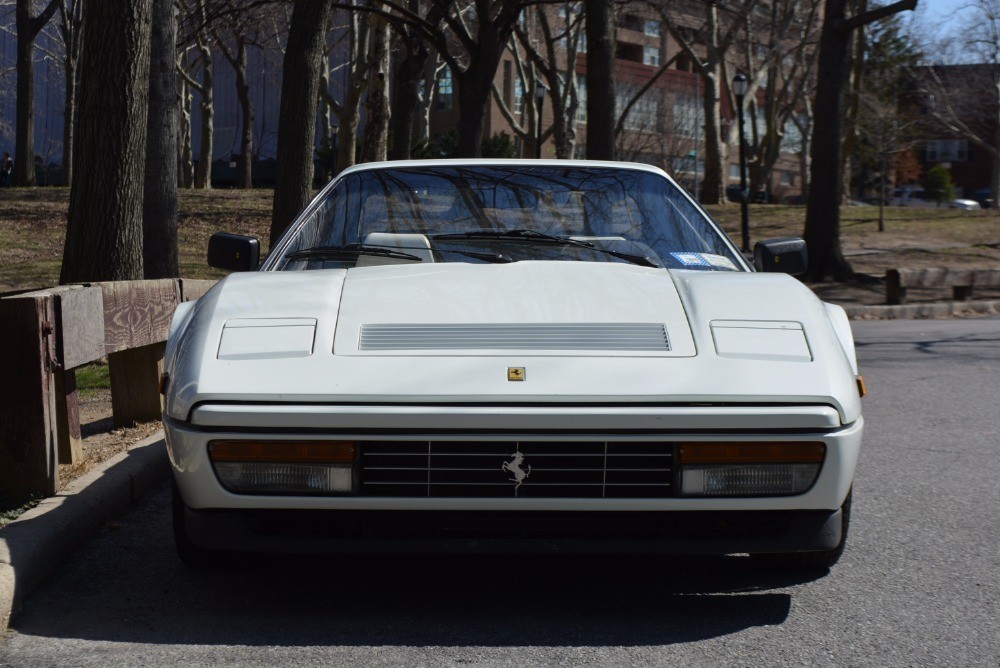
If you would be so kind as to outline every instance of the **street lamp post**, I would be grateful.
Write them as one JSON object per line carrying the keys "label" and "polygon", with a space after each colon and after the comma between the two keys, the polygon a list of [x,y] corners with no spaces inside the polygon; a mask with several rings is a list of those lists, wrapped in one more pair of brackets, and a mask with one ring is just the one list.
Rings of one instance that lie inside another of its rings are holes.
{"label": "street lamp post", "polygon": [[536,101],[536,159],[541,159],[542,155],[542,113],[544,100],[547,92],[546,85],[537,82],[535,91]]}
{"label": "street lamp post", "polygon": [[741,216],[741,250],[745,253],[750,253],[750,242],[748,208],[749,195],[747,183],[746,152],[744,133],[744,98],[748,89],[748,80],[744,74],[738,73],[734,78],[732,84],[736,99],[738,115],[739,156],[740,168],[740,194]]}

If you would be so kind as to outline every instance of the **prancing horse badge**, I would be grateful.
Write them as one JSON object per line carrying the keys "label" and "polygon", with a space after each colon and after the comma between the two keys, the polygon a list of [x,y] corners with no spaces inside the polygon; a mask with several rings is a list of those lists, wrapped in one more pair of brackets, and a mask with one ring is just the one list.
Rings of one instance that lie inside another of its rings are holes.
{"label": "prancing horse badge", "polygon": [[525,381],[525,367],[508,367],[507,372],[507,377],[508,381]]}

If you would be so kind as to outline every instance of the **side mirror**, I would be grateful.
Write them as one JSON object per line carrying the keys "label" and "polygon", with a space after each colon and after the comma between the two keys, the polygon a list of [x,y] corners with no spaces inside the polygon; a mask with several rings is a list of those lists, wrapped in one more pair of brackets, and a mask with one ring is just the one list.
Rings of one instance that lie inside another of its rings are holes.
{"label": "side mirror", "polygon": [[207,259],[211,267],[233,271],[252,271],[258,268],[260,257],[260,245],[258,239],[251,237],[227,233],[215,233],[209,240]]}
{"label": "side mirror", "polygon": [[808,268],[808,257],[806,244],[803,239],[796,237],[786,237],[757,242],[754,248],[754,265],[757,271],[786,273],[795,276],[805,274]]}

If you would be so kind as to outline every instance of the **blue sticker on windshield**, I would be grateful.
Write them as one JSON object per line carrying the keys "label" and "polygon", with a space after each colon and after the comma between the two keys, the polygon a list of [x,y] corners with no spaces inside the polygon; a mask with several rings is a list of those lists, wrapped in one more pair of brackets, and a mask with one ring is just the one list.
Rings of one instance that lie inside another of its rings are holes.
{"label": "blue sticker on windshield", "polygon": [[670,254],[684,266],[693,266],[708,267],[712,266],[702,254],[698,253],[684,253],[674,252]]}
{"label": "blue sticker on windshield", "polygon": [[684,267],[698,267],[715,268],[731,270],[736,270],[737,268],[733,262],[728,258],[720,255],[689,252],[675,252],[670,255]]}

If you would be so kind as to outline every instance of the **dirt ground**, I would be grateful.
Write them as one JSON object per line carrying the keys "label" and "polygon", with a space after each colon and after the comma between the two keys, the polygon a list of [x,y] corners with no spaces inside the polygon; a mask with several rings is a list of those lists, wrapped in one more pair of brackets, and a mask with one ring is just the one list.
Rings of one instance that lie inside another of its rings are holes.
{"label": "dirt ground", "polygon": [[137,424],[131,427],[117,428],[113,425],[111,395],[110,390],[97,390],[88,393],[87,397],[80,400],[79,404],[84,456],[79,462],[69,465],[59,465],[59,490],[65,488],[68,484],[91,470],[96,466],[108,460],[151,435],[161,428],[162,423],[158,421]]}

